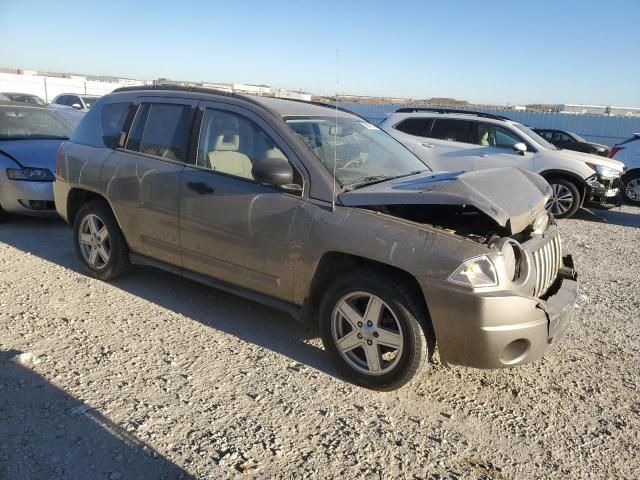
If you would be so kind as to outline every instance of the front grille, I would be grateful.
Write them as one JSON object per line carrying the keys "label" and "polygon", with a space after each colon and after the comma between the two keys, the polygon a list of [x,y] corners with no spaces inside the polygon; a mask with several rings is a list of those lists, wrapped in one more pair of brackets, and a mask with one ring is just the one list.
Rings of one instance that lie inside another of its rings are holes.
{"label": "front grille", "polygon": [[554,282],[562,262],[562,249],[560,236],[556,234],[536,250],[532,254],[533,261],[535,268],[536,278],[533,296],[538,297],[544,294]]}

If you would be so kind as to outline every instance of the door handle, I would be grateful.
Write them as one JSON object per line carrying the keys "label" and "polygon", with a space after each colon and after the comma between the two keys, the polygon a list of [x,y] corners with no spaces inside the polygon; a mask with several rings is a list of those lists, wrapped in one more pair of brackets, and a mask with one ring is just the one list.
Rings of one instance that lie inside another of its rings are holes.
{"label": "door handle", "polygon": [[488,154],[483,154],[485,153],[478,155],[482,158],[484,158],[488,157]]}
{"label": "door handle", "polygon": [[419,145],[425,148],[433,148],[434,146],[433,144],[427,143],[419,143]]}
{"label": "door handle", "polygon": [[192,190],[201,195],[214,193],[214,189],[204,182],[188,182],[187,184],[188,188]]}

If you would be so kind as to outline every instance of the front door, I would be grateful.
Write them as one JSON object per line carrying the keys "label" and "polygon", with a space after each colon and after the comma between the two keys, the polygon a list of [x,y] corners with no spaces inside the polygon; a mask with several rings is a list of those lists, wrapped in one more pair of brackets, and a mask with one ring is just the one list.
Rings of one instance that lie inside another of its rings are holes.
{"label": "front door", "polygon": [[[528,143],[515,133],[508,129],[491,123],[478,123],[478,139],[479,147],[477,150],[477,158],[474,165],[474,169],[478,170],[483,169],[503,167],[517,167],[529,170],[533,170],[533,160],[535,153]],[[524,154],[514,150],[514,145],[518,143],[525,143],[527,150]]]}
{"label": "front door", "polygon": [[[293,257],[299,236],[296,229],[301,200],[301,196],[270,186],[262,185],[254,181],[251,171],[253,163],[259,159],[280,156],[290,159],[293,153],[277,134],[256,114],[241,107],[215,102],[202,102],[200,106],[201,116],[197,153],[182,174],[180,205],[181,220],[180,233],[184,268],[236,285],[285,300],[292,300]],[[296,183],[302,184],[302,177],[296,177]]]}

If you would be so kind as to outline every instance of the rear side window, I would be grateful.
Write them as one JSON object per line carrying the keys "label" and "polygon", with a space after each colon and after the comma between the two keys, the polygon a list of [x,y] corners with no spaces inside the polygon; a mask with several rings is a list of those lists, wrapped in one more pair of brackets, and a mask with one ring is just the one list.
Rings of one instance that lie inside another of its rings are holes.
{"label": "rear side window", "polygon": [[131,103],[128,102],[124,103],[115,103],[104,105],[101,110],[101,118],[103,138],[105,146],[112,148],[116,148],[118,144],[123,128],[126,119],[130,109]]}
{"label": "rear side window", "polygon": [[435,119],[430,136],[432,138],[465,143],[474,143],[473,138],[473,122],[464,120],[448,119]]}
{"label": "rear side window", "polygon": [[185,161],[187,152],[188,140],[188,135],[193,114],[193,110],[190,106],[184,105],[156,103],[152,104],[144,104],[138,111],[127,144],[127,149],[171,160]]}
{"label": "rear side window", "polygon": [[428,136],[431,125],[433,120],[428,118],[409,118],[402,121],[394,127],[395,129],[408,134],[418,136]]}

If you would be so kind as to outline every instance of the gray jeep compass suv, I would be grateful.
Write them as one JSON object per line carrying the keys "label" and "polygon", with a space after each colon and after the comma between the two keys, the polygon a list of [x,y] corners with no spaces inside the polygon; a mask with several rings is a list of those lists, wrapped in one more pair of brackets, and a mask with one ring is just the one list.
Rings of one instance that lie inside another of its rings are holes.
{"label": "gray jeep compass suv", "polygon": [[358,384],[377,389],[395,389],[410,380],[429,358],[437,344],[441,362],[484,368],[510,367],[538,359],[566,328],[578,292],[571,257],[563,254],[556,224],[543,208],[552,191],[539,175],[515,168],[436,174],[392,137],[354,114],[318,104],[271,98],[251,98],[204,89],[159,86],[122,88],[98,100],[59,152],[54,190],[56,209],[73,226],[75,247],[89,274],[106,281],[120,275],[130,263],[152,265],[284,310],[302,321],[317,321],[325,348],[346,377]]}

